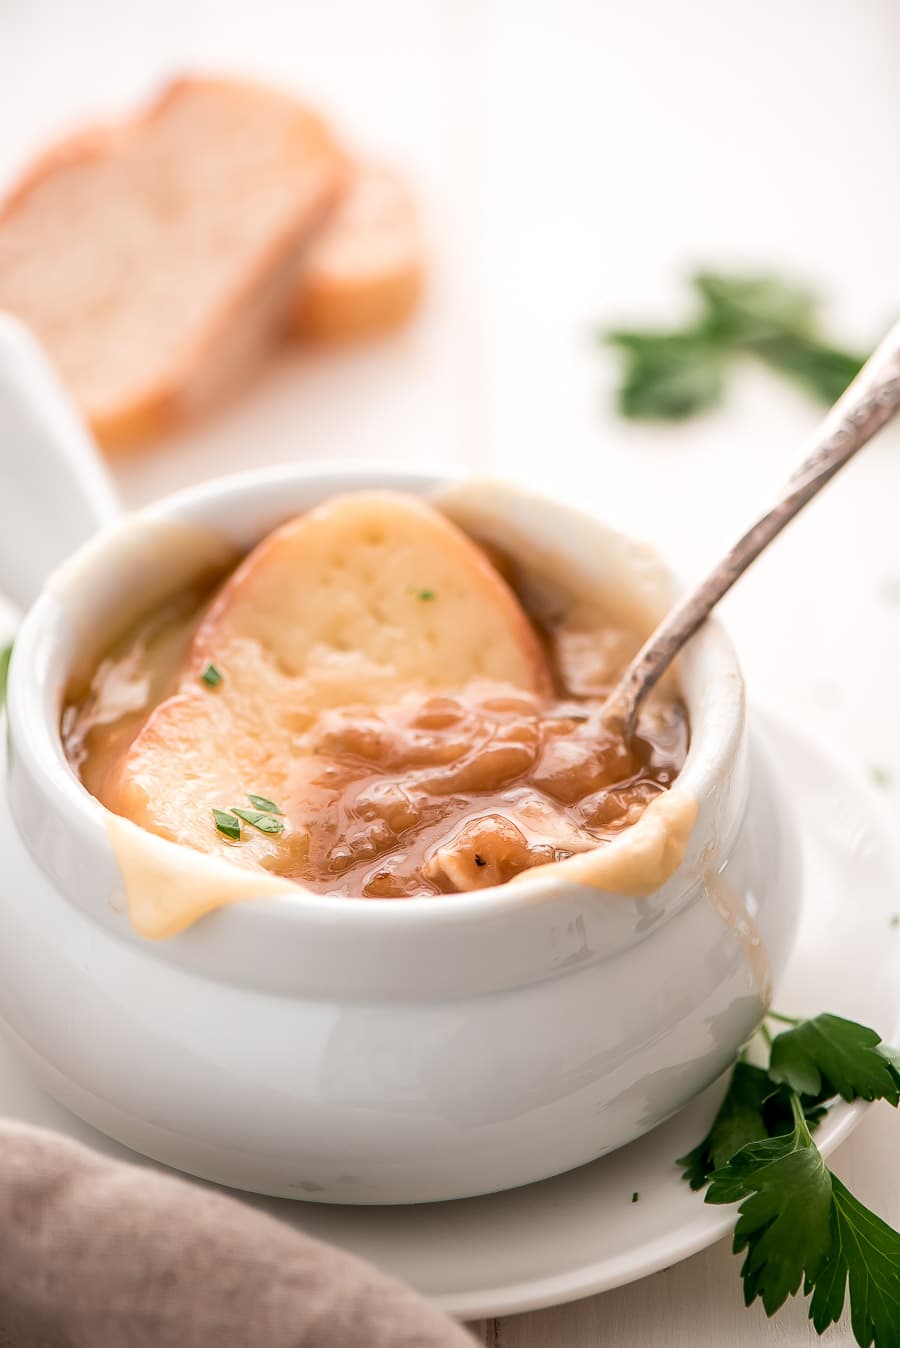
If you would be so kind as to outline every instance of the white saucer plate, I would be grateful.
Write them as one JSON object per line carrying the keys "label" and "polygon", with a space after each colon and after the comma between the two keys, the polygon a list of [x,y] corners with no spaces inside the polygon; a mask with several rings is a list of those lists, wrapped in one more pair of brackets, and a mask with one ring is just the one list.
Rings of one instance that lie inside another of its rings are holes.
{"label": "white saucer plate", "polygon": [[[675,1160],[702,1137],[715,1102],[709,1093],[643,1139],[576,1171],[522,1189],[463,1201],[407,1207],[341,1207],[240,1196],[304,1231],[348,1249],[406,1280],[452,1314],[471,1319],[515,1313],[573,1300],[627,1283],[684,1259],[727,1234],[734,1218],[731,1210],[706,1206],[681,1180]],[[795,950],[776,996],[778,1008],[795,1015],[831,1010],[872,1025],[886,1036],[896,1035],[900,1019],[900,860],[883,802],[838,759],[776,721],[756,713],[754,723],[778,766],[803,832],[805,863],[803,916]],[[7,1046],[0,1044],[0,1113],[61,1131],[106,1153],[133,1159],[134,1155],[81,1122],[37,1088]],[[35,874],[4,809],[0,814],[0,846],[5,884],[15,885],[24,903]],[[835,1108],[821,1126],[816,1139],[824,1153],[832,1151],[861,1119],[862,1105]]]}

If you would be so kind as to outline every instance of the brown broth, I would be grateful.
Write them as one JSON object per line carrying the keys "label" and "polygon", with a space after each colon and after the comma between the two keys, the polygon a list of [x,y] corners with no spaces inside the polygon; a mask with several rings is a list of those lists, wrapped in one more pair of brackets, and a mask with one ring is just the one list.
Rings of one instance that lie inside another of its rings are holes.
{"label": "brown broth", "polygon": [[[481,888],[508,880],[526,869],[594,849],[638,821],[648,804],[671,785],[683,765],[690,737],[684,705],[670,692],[657,692],[644,707],[630,746],[601,728],[602,699],[639,644],[636,634],[593,617],[567,617],[563,609],[531,616],[542,636],[556,686],[554,698],[544,699],[511,688],[467,689],[449,695],[411,694],[389,707],[349,707],[321,712],[287,769],[279,806],[284,810],[285,832],[265,847],[232,846],[228,854],[242,865],[261,867],[323,893],[392,898]],[[107,779],[156,706],[176,690],[209,590],[191,589],[135,626],[101,662],[87,691],[74,692],[62,718],[65,751],[87,789],[104,801]]]}
{"label": "brown broth", "polygon": [[525,694],[512,691],[481,698],[437,696],[388,710],[330,712],[319,719],[315,756],[302,761],[289,800],[303,803],[296,819],[310,843],[297,863],[295,877],[312,889],[375,897],[393,897],[474,889],[504,882],[524,870],[592,849],[637,821],[650,801],[670,785],[684,761],[688,729],[682,708],[675,702],[658,702],[645,713],[637,736],[629,747],[600,730],[599,701],[568,696],[545,704]]}
{"label": "brown broth", "polygon": [[90,793],[102,801],[106,778],[111,766],[119,760],[147,720],[148,713],[176,689],[194,633],[213,587],[209,583],[189,587],[135,624],[114,644],[96,669],[87,688],[72,687],[68,691],[61,727],[65,755]]}

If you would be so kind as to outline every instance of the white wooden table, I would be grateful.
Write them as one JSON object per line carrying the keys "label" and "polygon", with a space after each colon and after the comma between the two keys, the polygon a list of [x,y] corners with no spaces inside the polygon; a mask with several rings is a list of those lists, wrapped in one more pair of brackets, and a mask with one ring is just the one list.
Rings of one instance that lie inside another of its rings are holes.
{"label": "white wooden table", "polygon": [[[205,427],[120,466],[117,474],[126,501],[137,504],[177,485],[252,463],[347,454],[486,466],[593,504],[610,521],[649,537],[688,575],[710,560],[793,461],[816,413],[802,397],[754,368],[740,371],[725,410],[673,430],[623,424],[609,410],[612,364],[590,342],[593,324],[644,316],[669,320],[680,300],[679,274],[693,265],[774,265],[823,285],[837,334],[866,345],[898,311],[900,192],[895,166],[900,110],[900,9],[893,0],[763,0],[740,7],[709,0],[483,0],[233,0],[0,0],[0,178],[70,118],[118,110],[174,70],[223,68],[256,73],[294,87],[334,116],[355,142],[407,167],[418,178],[431,234],[433,285],[419,323],[382,344],[327,356],[288,352],[250,396]],[[900,434],[884,435],[763,560],[725,607],[752,692],[870,767],[900,771],[900,735],[895,690],[900,641]],[[574,1305],[483,1326],[485,1344],[506,1348],[803,1346],[812,1340],[802,1305],[794,1305],[772,1322],[742,1307],[735,1263],[726,1243],[637,1285]],[[836,1169],[888,1219],[900,1224],[900,1119],[878,1106],[836,1157]],[[850,1344],[847,1328],[831,1331],[831,1344]]]}

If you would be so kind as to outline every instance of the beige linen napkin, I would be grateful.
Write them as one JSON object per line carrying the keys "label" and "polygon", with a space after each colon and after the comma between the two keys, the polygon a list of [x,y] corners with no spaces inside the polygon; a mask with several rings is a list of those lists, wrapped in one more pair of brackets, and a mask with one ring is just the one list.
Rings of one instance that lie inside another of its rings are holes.
{"label": "beige linen napkin", "polygon": [[12,1348],[473,1348],[468,1334],[410,1290],[360,1260],[303,1235],[227,1196],[154,1171],[111,1161],[58,1135],[0,1120],[0,1346]]}

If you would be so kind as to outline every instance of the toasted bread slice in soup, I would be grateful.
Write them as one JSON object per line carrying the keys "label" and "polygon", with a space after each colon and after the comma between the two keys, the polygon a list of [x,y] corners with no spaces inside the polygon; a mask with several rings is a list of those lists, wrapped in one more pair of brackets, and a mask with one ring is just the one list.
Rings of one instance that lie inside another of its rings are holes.
{"label": "toasted bread slice in soup", "polygon": [[[548,695],[553,687],[540,642],[511,589],[477,546],[435,509],[415,498],[385,491],[341,496],[282,526],[252,551],[217,593],[195,635],[187,668],[177,692],[156,708],[98,793],[109,808],[164,837],[253,866],[264,865],[289,875],[300,869],[308,850],[309,772],[317,717],[331,707],[392,705],[405,696],[476,685],[500,685]],[[247,828],[239,847],[221,836],[214,827],[211,809],[251,808],[249,794],[265,797],[283,811],[284,830],[274,835]],[[221,682],[211,690],[200,677],[210,662],[221,673]]]}
{"label": "toasted bread slice in soup", "polygon": [[397,173],[375,165],[360,165],[355,169],[348,190],[325,229],[312,245],[297,295],[294,318],[297,335],[316,339],[343,340],[375,335],[398,325],[409,317],[419,303],[423,273],[423,247],[416,204],[408,183]]}
{"label": "toasted bread slice in soup", "polygon": [[279,335],[290,317],[305,249],[343,192],[349,169],[323,121],[285,93],[236,81],[192,78],[176,81],[132,120],[77,135],[42,157],[0,208],[0,307],[19,315],[40,338],[101,444],[113,448],[160,432],[229,391]]}

